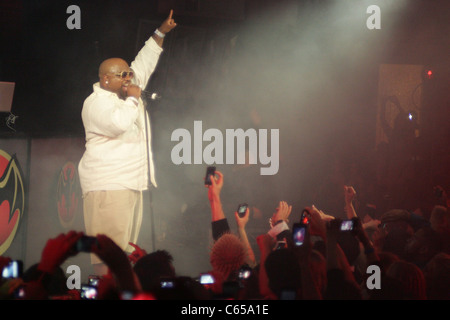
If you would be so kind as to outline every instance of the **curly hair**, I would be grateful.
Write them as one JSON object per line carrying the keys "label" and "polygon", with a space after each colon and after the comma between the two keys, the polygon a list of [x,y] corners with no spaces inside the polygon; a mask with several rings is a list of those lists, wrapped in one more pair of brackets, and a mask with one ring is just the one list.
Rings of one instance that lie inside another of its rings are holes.
{"label": "curly hair", "polygon": [[235,271],[236,271],[245,263],[246,251],[242,243],[239,238],[235,235],[230,233],[225,233],[215,242],[211,249],[210,254],[210,263],[214,270],[222,274],[224,279],[226,279]]}

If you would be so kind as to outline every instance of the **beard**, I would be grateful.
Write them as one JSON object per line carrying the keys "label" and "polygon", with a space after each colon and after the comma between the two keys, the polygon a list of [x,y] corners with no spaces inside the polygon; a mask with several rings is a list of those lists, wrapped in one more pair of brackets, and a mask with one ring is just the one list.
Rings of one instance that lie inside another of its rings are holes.
{"label": "beard", "polygon": [[118,93],[118,94],[121,99],[126,99],[128,95],[127,93],[128,89],[128,87],[131,83],[129,82],[125,82],[127,83],[123,83]]}

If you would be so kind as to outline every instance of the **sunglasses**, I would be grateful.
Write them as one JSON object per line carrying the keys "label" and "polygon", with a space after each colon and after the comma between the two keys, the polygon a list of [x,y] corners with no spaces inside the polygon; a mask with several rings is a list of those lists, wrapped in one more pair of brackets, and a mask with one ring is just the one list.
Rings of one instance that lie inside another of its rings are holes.
{"label": "sunglasses", "polygon": [[127,78],[128,76],[133,79],[134,73],[133,71],[124,71],[120,73],[116,73],[115,76],[120,78],[123,79]]}

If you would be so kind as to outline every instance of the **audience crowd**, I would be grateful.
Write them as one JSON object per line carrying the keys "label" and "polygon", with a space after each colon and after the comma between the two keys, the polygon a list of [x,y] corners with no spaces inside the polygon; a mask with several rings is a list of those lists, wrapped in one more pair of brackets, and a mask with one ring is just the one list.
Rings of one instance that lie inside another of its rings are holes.
{"label": "audience crowd", "polygon": [[[71,231],[48,240],[42,252],[40,261],[27,269],[18,277],[9,277],[4,271],[0,286],[0,298],[4,300],[92,299],[105,300],[201,300],[227,299],[248,300],[450,300],[450,214],[445,190],[437,186],[440,195],[428,216],[400,208],[388,211],[377,217],[367,214],[359,217],[355,204],[356,190],[351,186],[344,186],[342,194],[347,219],[338,218],[314,206],[304,208],[301,219],[291,219],[292,206],[284,201],[280,201],[267,226],[267,232],[257,236],[257,248],[252,248],[247,235],[246,226],[250,216],[250,208],[242,215],[234,213],[238,233],[232,231],[222,208],[221,192],[224,182],[224,175],[217,170],[211,185],[207,187],[211,213],[212,244],[209,257],[211,268],[200,273],[198,278],[176,274],[172,255],[166,249],[148,253],[133,243],[135,250],[132,254],[124,253],[106,234],[88,238],[81,232]],[[68,278],[60,266],[70,257],[84,251],[94,253],[108,265],[109,274],[98,277],[90,277],[88,291],[83,288],[68,289]],[[0,260],[0,270],[6,270],[11,258],[3,256]]]}

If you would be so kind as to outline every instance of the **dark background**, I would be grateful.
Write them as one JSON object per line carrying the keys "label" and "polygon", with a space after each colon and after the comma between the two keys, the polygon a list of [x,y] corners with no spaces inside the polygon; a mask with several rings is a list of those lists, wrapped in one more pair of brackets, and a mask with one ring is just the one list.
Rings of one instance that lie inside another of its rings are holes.
{"label": "dark background", "polygon": [[[198,76],[188,81],[200,83],[206,71],[224,77],[218,70],[218,57],[225,61],[227,52],[217,52],[212,58],[208,42],[213,39],[219,44],[239,34],[234,55],[251,55],[275,66],[280,74],[289,70],[311,82],[322,80],[321,69],[315,74],[302,74],[303,63],[289,61],[290,53],[300,47],[305,31],[315,35],[315,44],[321,47],[321,64],[336,64],[330,82],[339,82],[340,88],[354,88],[353,100],[364,99],[367,104],[371,103],[375,88],[368,86],[377,82],[373,74],[365,73],[366,77],[362,78],[351,50],[335,52],[329,41],[345,41],[346,36],[354,36],[354,43],[362,43],[367,49],[367,63],[364,71],[376,69],[378,63],[414,64],[447,66],[449,53],[448,21],[449,5],[446,0],[374,1],[341,1],[342,11],[336,14],[332,12],[338,1],[254,1],[202,1],[198,0],[156,1],[62,1],[4,0],[1,4],[1,53],[0,80],[16,82],[12,112],[19,117],[16,129],[31,134],[83,134],[80,113],[83,101],[92,90],[91,86],[97,79],[97,67],[103,59],[114,56],[121,57],[131,62],[140,47],[150,34],[148,24],[157,26],[167,15],[170,8],[176,9],[174,17],[180,28],[176,30],[178,38],[194,38],[181,66],[185,70],[190,64]],[[241,90],[249,93],[256,88],[273,89],[273,74],[264,74],[263,65],[247,65],[246,79],[240,78],[245,84]],[[381,7],[382,30],[371,31],[364,27],[369,14],[364,11],[372,3]],[[81,8],[81,30],[70,30],[66,27],[67,7],[73,3]],[[318,92],[330,95],[330,87],[322,86]],[[165,49],[169,51],[181,43],[171,43]],[[373,121],[373,113],[365,112],[369,123]],[[204,87],[197,87],[195,95],[203,94]],[[158,71],[160,75],[168,70],[164,64]],[[345,26],[345,13],[353,19]],[[155,86],[167,90],[164,82]],[[290,13],[282,12],[282,7],[290,9]],[[179,58],[167,53],[165,58]],[[293,92],[294,85],[284,90]],[[186,93],[182,99],[193,98]],[[390,8],[393,3],[397,3],[395,10]],[[183,109],[190,112],[188,103]],[[168,61],[176,66],[179,61]],[[356,88],[365,90],[358,93]]]}

